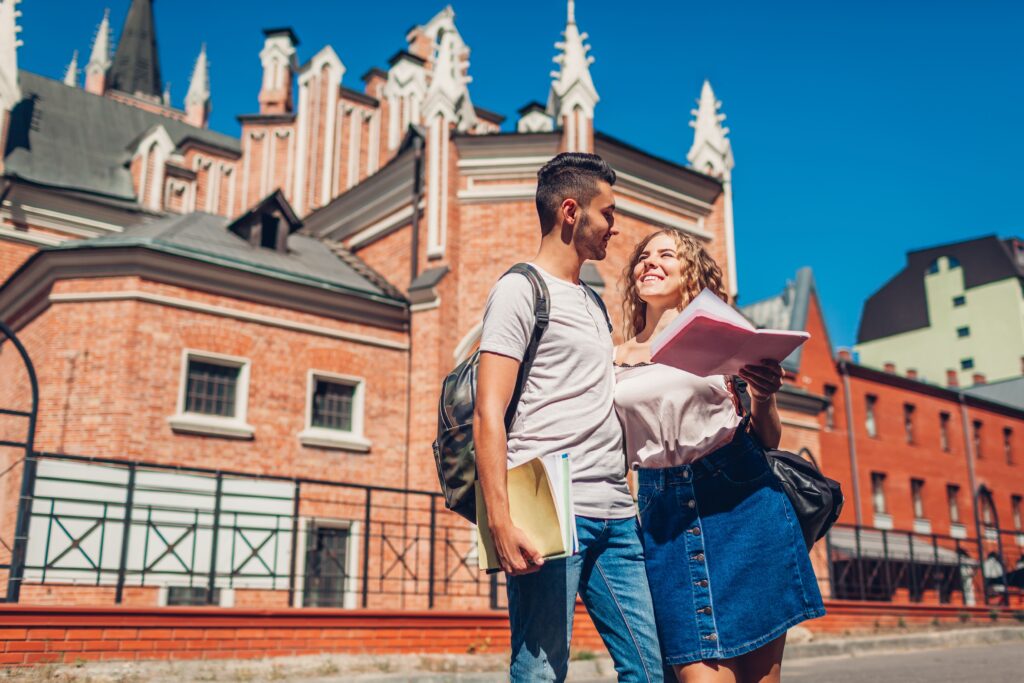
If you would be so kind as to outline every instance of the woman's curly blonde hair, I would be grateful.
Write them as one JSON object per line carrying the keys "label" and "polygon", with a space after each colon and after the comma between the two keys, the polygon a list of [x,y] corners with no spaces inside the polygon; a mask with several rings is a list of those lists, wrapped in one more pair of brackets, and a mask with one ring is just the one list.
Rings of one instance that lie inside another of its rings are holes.
{"label": "woman's curly blonde hair", "polygon": [[672,236],[676,246],[676,253],[682,264],[682,273],[679,285],[682,298],[681,307],[686,305],[706,287],[725,301],[728,301],[723,285],[723,275],[720,268],[696,238],[676,230],[664,229],[648,235],[637,244],[632,253],[623,274],[624,291],[623,298],[624,327],[627,340],[636,337],[646,326],[646,303],[638,296],[634,270],[640,260],[642,254],[651,240],[660,235]]}

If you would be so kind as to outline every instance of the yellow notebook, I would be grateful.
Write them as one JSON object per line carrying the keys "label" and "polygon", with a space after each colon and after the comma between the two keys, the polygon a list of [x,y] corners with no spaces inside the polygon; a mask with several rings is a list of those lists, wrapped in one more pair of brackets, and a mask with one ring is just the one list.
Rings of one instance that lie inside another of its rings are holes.
{"label": "yellow notebook", "polygon": [[[534,459],[508,470],[507,480],[510,514],[513,524],[525,532],[544,558],[557,558],[573,554],[578,544],[573,514],[568,455],[561,455]],[[491,571],[500,569],[489,528],[486,508],[480,483],[476,481],[475,490],[477,511],[478,557],[480,569]]]}

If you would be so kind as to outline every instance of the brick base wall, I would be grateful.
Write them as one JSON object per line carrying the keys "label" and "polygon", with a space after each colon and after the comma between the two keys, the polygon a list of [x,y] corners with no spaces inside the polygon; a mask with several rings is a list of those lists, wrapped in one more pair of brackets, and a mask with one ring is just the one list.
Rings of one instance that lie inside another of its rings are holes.
{"label": "brick base wall", "polygon": [[[268,610],[179,607],[141,609],[135,608],[59,607],[0,605],[0,666],[118,660],[248,659],[328,653],[365,654],[413,653],[467,654],[508,651],[509,633],[506,614],[500,611],[474,612],[337,610],[331,609]],[[1015,617],[1012,610],[998,610],[994,621],[988,609],[830,601],[826,605],[829,615],[804,625],[818,633],[839,633],[940,624],[973,624],[1008,623]],[[573,641],[573,650],[604,653],[603,643],[582,606],[578,605]]]}

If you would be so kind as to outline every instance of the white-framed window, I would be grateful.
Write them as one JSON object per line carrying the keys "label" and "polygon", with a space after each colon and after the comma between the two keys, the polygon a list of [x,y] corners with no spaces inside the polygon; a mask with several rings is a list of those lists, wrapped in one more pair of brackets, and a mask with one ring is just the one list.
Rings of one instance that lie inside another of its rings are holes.
{"label": "white-framed window", "polygon": [[177,432],[246,439],[252,438],[254,430],[247,422],[247,405],[250,369],[250,361],[245,358],[197,350],[183,349],[176,414],[168,418],[172,429]]}
{"label": "white-framed window", "polygon": [[876,412],[877,396],[869,394],[865,395],[865,429],[868,436],[873,438],[878,436],[876,417]]}
{"label": "white-framed window", "polygon": [[308,374],[305,427],[299,435],[301,443],[307,446],[367,452],[372,444],[364,435],[365,382],[362,378],[310,369]]}
{"label": "white-framed window", "polygon": [[209,605],[223,607],[234,607],[234,589],[217,587],[213,589],[214,599],[212,603],[207,601],[207,586],[165,585],[158,587],[157,600],[158,606],[205,606]]}
{"label": "white-framed window", "polygon": [[352,520],[302,517],[299,521],[299,534],[296,545],[296,567],[300,569],[296,581],[294,598],[296,607],[325,607],[356,608],[358,604],[358,589],[359,585],[361,522]]}
{"label": "white-framed window", "polygon": [[912,506],[915,519],[926,519],[923,503],[923,496],[924,480],[918,479],[911,479]]}
{"label": "white-framed window", "polygon": [[875,513],[885,514],[887,511],[886,507],[885,486],[886,475],[878,472],[872,472],[871,477],[872,491],[873,509]]}
{"label": "white-framed window", "polygon": [[951,524],[956,524],[960,523],[960,511],[959,500],[960,486],[951,484],[947,486],[947,497],[949,512],[949,516]]}

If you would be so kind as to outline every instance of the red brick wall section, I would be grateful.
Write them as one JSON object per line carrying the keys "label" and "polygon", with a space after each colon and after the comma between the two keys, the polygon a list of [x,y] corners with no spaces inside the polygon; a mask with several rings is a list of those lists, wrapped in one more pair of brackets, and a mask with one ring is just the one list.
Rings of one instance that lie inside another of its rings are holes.
{"label": "red brick wall section", "polygon": [[[0,666],[120,660],[248,659],[333,653],[360,654],[435,653],[467,654],[509,651],[509,634],[506,613],[498,612],[292,610],[191,608],[129,609],[121,608],[27,607],[0,605]],[[1011,610],[882,604],[829,601],[827,616],[804,624],[813,631],[822,634],[864,632],[897,627],[942,624],[988,624],[1013,622]],[[582,607],[578,603],[572,647],[574,651],[604,652],[603,643]]]}
{"label": "red brick wall section", "polygon": [[[364,654],[411,653],[444,653],[465,654],[509,651],[508,619],[504,612],[380,611],[229,609],[206,608],[114,609],[0,606],[0,666],[118,660],[241,659],[333,653]],[[582,605],[578,605],[573,644],[575,650],[603,651],[603,645]]]}

